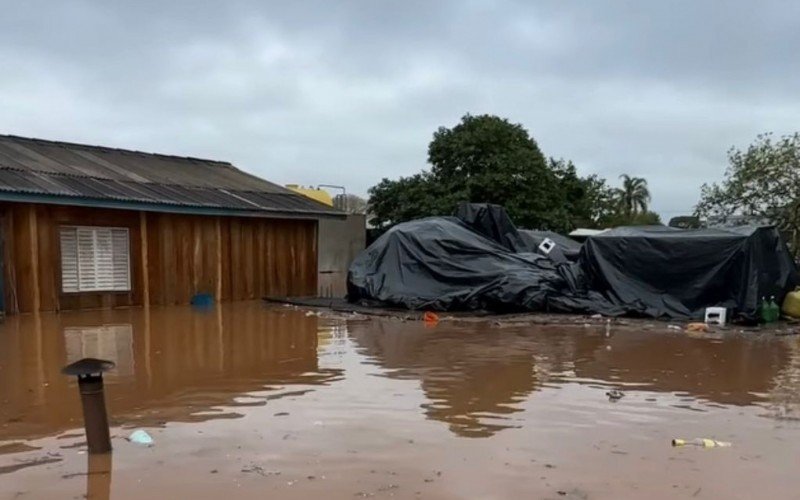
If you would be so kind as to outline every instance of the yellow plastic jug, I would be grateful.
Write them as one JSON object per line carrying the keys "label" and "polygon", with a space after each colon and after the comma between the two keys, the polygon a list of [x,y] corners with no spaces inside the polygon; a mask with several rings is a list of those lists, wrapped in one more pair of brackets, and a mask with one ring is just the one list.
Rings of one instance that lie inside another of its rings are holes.
{"label": "yellow plastic jug", "polygon": [[789,292],[786,296],[783,302],[782,309],[783,314],[796,318],[800,318],[800,286],[795,291]]}

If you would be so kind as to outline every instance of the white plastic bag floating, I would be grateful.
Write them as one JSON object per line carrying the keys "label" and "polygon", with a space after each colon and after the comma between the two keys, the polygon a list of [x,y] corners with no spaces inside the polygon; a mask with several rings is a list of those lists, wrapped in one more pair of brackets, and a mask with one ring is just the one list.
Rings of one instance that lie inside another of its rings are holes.
{"label": "white plastic bag floating", "polygon": [[151,446],[155,443],[153,439],[145,430],[139,429],[130,434],[128,440],[133,443],[142,445]]}

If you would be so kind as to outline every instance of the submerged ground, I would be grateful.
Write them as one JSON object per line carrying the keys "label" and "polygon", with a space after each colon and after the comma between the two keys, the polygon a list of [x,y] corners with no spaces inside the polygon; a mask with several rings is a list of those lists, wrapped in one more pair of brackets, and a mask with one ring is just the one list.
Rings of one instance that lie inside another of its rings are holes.
{"label": "submerged ground", "polygon": [[[795,336],[693,334],[615,326],[495,324],[491,321],[425,323],[387,318],[322,317],[301,310],[252,302],[225,305],[203,312],[178,307],[11,317],[0,327],[0,498],[42,499],[89,498],[477,498],[799,498],[800,478],[796,472],[800,438],[800,339]],[[114,456],[90,460],[85,451],[77,384],[58,373],[61,366],[85,356],[113,359],[118,367],[106,377],[108,406],[113,423]],[[671,448],[673,438],[709,437],[734,442],[730,449]],[[134,444],[123,438],[142,427],[156,439],[152,448]],[[605,394],[614,388],[626,395],[614,403]]]}

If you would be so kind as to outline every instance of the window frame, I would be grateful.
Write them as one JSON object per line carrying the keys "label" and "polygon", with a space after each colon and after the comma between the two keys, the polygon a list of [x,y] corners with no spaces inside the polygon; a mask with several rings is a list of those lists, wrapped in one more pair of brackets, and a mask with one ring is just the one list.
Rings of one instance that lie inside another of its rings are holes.
{"label": "window frame", "polygon": [[[76,224],[61,224],[57,226],[58,262],[58,278],[59,294],[66,295],[107,294],[129,294],[133,292],[132,245],[130,228],[126,226],[96,225]],[[126,259],[127,279],[127,289],[108,288],[87,290],[80,290],[80,255],[78,247],[78,230],[81,229],[94,231],[101,230],[109,230],[112,234],[111,239],[112,257],[112,274],[113,272],[113,231],[124,231],[127,245],[125,255]],[[64,289],[64,260],[62,244],[62,230],[69,229],[75,230],[75,255],[77,270],[77,284],[78,290],[72,291],[68,291]]]}

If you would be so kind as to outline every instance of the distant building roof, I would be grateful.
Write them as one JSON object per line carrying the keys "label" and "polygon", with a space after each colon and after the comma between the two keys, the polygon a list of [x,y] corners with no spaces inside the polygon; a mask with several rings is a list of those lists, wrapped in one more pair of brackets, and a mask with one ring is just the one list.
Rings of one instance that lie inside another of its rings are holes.
{"label": "distant building roof", "polygon": [[609,229],[604,229],[600,230],[596,229],[578,228],[569,233],[569,236],[574,237],[587,237],[592,236],[603,233]]}
{"label": "distant building roof", "polygon": [[345,215],[331,207],[240,170],[226,162],[35,139],[0,134],[0,200],[42,202],[150,210],[231,215],[332,216]]}
{"label": "distant building roof", "polygon": [[322,189],[310,187],[305,187],[295,184],[287,184],[286,188],[315,200],[319,202],[332,207],[334,203],[333,199],[329,193]]}

